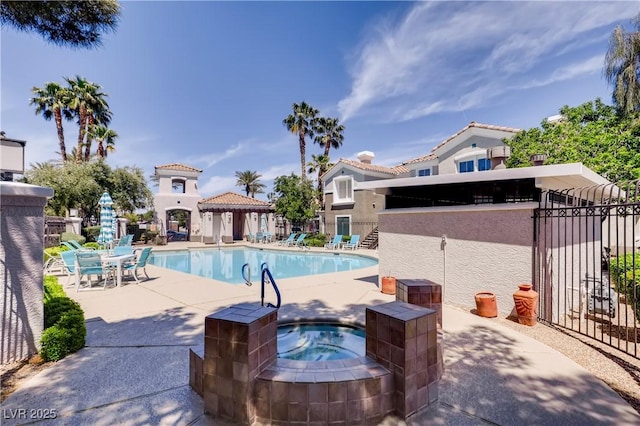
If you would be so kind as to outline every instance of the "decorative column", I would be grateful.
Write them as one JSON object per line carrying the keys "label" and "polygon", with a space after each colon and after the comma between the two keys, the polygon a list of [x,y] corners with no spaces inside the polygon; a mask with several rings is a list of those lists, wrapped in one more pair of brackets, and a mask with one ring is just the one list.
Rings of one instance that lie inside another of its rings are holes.
{"label": "decorative column", "polygon": [[392,372],[394,377],[395,411],[397,415],[405,419],[433,403],[438,399],[438,371],[436,311],[406,303],[397,301],[366,308],[366,354]]}
{"label": "decorative column", "polygon": [[203,395],[205,411],[213,416],[243,424],[252,424],[255,420],[255,408],[251,401],[256,376],[275,361],[277,356],[277,310],[257,304],[245,303],[231,306],[206,317],[205,322],[205,348],[203,364]]}
{"label": "decorative column", "polygon": [[1,326],[0,347],[0,365],[25,359],[37,353],[40,347],[40,340],[44,325],[43,290],[44,211],[48,196],[53,197],[53,189],[14,182],[0,182],[0,259],[0,274],[3,278],[3,291],[0,300],[0,322]]}

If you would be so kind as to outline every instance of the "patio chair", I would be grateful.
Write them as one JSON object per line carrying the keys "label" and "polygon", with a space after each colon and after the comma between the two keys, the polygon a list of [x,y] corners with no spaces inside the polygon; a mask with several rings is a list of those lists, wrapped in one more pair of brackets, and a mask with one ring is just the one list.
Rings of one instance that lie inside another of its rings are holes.
{"label": "patio chair", "polygon": [[67,274],[68,279],[67,282],[67,287],[71,282],[72,276],[75,280],[75,264],[76,260],[75,255],[76,251],[74,250],[61,251],[60,254],[63,265],[63,272]]}
{"label": "patio chair", "polygon": [[344,244],[343,243],[343,248],[346,249],[352,249],[354,250],[358,248],[360,236],[360,235],[355,234],[357,235],[352,235],[350,241]]}
{"label": "patio chair", "polygon": [[86,247],[74,240],[70,240],[68,241],[62,241],[61,244],[62,245],[66,247],[70,250],[72,251],[77,250],[94,250],[94,249],[90,247]]}
{"label": "patio chair", "polygon": [[287,239],[282,240],[278,241],[277,245],[282,245],[286,246],[294,242],[295,238],[297,234],[294,232],[289,235]]}
{"label": "patio chair", "polygon": [[266,232],[263,234],[263,238],[265,243],[269,243],[273,241],[273,237],[271,233],[270,232]]}
{"label": "patio chair", "polygon": [[342,243],[342,235],[335,235],[332,241],[328,243],[327,243],[323,246],[327,249],[335,249],[339,248],[341,243]]}
{"label": "patio chair", "polygon": [[263,241],[264,236],[262,232],[258,232],[256,233],[255,242],[259,243]]}
{"label": "patio chair", "polygon": [[116,245],[116,247],[128,247],[132,245],[133,239],[133,234],[128,234],[122,237],[118,241]]}
{"label": "patio chair", "polygon": [[60,255],[54,256],[45,251],[44,250],[44,255],[43,274],[50,274],[55,271],[60,272],[64,272],[64,263]]}
{"label": "patio chair", "polygon": [[123,255],[132,254],[134,250],[132,246],[115,246],[113,249],[113,256],[119,256]]}
{"label": "patio chair", "polygon": [[[78,251],[80,250],[74,252],[76,263],[77,261],[77,274],[78,278],[76,282],[76,291],[81,291],[94,289],[91,278],[92,274],[98,276],[97,284],[102,284],[102,290],[106,289],[107,282],[110,278],[115,284],[114,275],[114,269],[111,265],[103,263],[101,255],[98,253],[90,251]],[[82,277],[87,276],[88,287],[82,288]]]}
{"label": "patio chair", "polygon": [[288,246],[295,246],[302,247],[307,244],[304,242],[304,238],[305,240],[307,234],[306,233],[302,233],[291,243],[288,244]]}
{"label": "patio chair", "polygon": [[143,271],[145,275],[147,280],[150,279],[146,271],[146,267],[150,253],[151,253],[152,247],[146,247],[140,251],[137,258],[135,262],[126,263],[122,265],[123,271],[127,271],[134,279],[137,283],[141,282],[138,276],[138,271],[141,270]]}

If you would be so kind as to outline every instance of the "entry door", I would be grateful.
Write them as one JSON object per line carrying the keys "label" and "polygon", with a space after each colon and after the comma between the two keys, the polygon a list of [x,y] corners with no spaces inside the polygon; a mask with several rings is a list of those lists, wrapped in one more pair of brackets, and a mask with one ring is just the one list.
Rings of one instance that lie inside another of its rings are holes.
{"label": "entry door", "polygon": [[243,220],[245,215],[241,213],[234,213],[233,216],[233,239],[236,240],[242,240],[243,238],[244,220]]}

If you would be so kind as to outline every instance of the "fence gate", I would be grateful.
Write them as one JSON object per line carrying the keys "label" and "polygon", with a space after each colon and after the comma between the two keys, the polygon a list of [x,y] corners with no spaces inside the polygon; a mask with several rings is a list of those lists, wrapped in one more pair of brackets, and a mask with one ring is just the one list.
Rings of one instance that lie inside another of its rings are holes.
{"label": "fence gate", "polygon": [[583,334],[639,358],[640,314],[640,209],[638,181],[617,185],[612,184],[585,188],[543,192],[539,207],[534,213],[533,279],[535,289],[540,293],[539,320]]}

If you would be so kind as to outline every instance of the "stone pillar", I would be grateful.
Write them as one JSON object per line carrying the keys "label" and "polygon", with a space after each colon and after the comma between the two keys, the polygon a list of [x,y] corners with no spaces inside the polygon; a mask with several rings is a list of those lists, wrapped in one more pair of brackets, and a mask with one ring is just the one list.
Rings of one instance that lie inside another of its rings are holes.
{"label": "stone pillar", "polygon": [[256,376],[275,361],[277,356],[277,309],[246,303],[232,306],[208,316],[205,320],[205,347],[203,365],[203,395],[205,412],[213,416],[243,424],[252,424],[255,420],[255,407],[252,403],[253,387]]}
{"label": "stone pillar", "polygon": [[443,348],[444,334],[442,328],[442,286],[432,281],[424,279],[398,279],[396,286],[396,300],[435,310],[437,314],[438,342],[438,379],[440,379],[444,371]]}
{"label": "stone pillar", "polygon": [[43,295],[44,208],[48,197],[53,197],[53,189],[12,182],[0,182],[0,274],[3,278],[3,289],[0,301],[1,328],[0,345],[0,365],[24,359],[38,352],[40,345],[40,340],[44,325]]}
{"label": "stone pillar", "polygon": [[127,235],[127,225],[130,221],[126,218],[117,218],[117,227],[116,236],[113,238],[119,239],[126,235]]}
{"label": "stone pillar", "polygon": [[77,218],[73,217],[71,218],[67,218],[65,219],[66,223],[66,232],[70,232],[79,235],[81,235],[82,222],[82,218]]}
{"label": "stone pillar", "polygon": [[438,399],[438,368],[436,311],[407,303],[395,301],[366,309],[366,354],[391,371],[394,376],[395,413],[405,419],[433,403]]}

